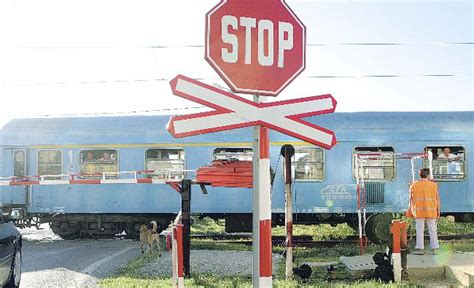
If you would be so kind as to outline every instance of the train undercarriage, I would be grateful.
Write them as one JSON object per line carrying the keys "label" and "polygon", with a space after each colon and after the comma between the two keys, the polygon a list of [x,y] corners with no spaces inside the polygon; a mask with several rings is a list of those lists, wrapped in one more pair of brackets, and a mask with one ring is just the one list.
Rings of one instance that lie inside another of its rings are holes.
{"label": "train undercarriage", "polygon": [[[122,235],[130,239],[139,239],[139,231],[140,225],[148,223],[153,220],[157,221],[159,232],[167,228],[177,215],[174,214],[27,214],[21,219],[16,221],[15,225],[20,228],[31,227],[38,227],[43,223],[49,223],[53,232],[63,238],[68,240],[84,238],[100,239],[105,238],[112,238],[118,235]],[[294,224],[329,224],[334,226],[342,223],[346,223],[351,227],[356,230],[358,225],[357,214],[353,213],[347,214],[330,214],[301,213],[293,215]],[[252,214],[249,213],[233,214],[193,214],[199,217],[204,217],[208,216],[214,219],[225,219],[225,231],[230,233],[237,232],[252,232]],[[385,227],[392,217],[386,217],[388,214],[373,214],[368,216],[368,220],[366,226],[366,234],[376,238],[379,233],[386,233],[378,227]],[[444,216],[450,215],[454,216],[457,222],[474,222],[474,213],[443,213]],[[272,224],[275,225],[283,226],[285,217],[283,213],[272,213]]]}
{"label": "train undercarriage", "polygon": [[154,219],[158,224],[158,231],[160,232],[165,229],[176,216],[173,214],[62,214],[56,215],[46,214],[34,214],[23,218],[15,223],[19,228],[30,227],[38,227],[43,223],[49,223],[51,228],[54,233],[60,236],[64,239],[69,240],[83,238],[101,239],[106,238],[112,238],[118,235],[123,235],[127,238],[132,239],[139,239],[139,229],[141,224],[147,224]]}

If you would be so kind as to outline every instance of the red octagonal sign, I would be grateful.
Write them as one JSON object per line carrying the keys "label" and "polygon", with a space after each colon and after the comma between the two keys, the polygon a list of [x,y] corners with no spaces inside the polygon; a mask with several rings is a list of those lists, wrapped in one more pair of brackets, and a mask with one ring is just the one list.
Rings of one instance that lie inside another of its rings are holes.
{"label": "red octagonal sign", "polygon": [[234,92],[273,96],[277,95],[295,78],[305,69],[305,27],[283,0],[224,0],[206,14],[206,53],[205,58]]}

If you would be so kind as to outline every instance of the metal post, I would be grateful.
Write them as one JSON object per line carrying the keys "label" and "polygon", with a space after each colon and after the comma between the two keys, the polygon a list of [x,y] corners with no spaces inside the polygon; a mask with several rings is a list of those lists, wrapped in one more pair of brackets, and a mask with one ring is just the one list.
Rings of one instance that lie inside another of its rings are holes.
{"label": "metal post", "polygon": [[407,263],[408,245],[408,239],[407,230],[408,226],[406,221],[402,221],[401,224],[401,252],[401,265],[402,269],[401,274],[401,279],[407,279],[408,277]]}
{"label": "metal post", "polygon": [[360,161],[362,161],[358,156],[356,153],[354,156],[354,163],[356,163],[356,175],[357,195],[357,210],[358,220],[359,240],[359,248],[360,256],[364,254],[362,225],[361,208],[361,182],[360,180],[361,176]]}
{"label": "metal post", "polygon": [[291,159],[295,152],[294,146],[288,144],[284,144],[281,149],[281,154],[284,158],[284,162],[285,192],[285,216],[286,244],[286,279],[288,280],[292,279],[293,275],[293,243],[292,238],[293,234],[292,199],[292,192],[291,188],[292,182],[291,163]]}
{"label": "metal post", "polygon": [[396,282],[400,282],[401,280],[402,265],[401,260],[401,225],[399,220],[393,220],[390,229],[391,234],[392,232],[392,245],[393,249],[392,250],[392,261],[394,276],[394,281]]}
{"label": "metal post", "polygon": [[430,150],[428,150],[428,167],[430,170],[430,180],[433,180],[433,168],[432,164],[433,156],[433,152]]}
{"label": "metal post", "polygon": [[[270,169],[269,150],[269,133],[268,128],[259,125],[255,127],[254,132],[253,181],[253,287],[272,287],[272,256],[271,221]],[[266,100],[255,95],[254,102],[263,102]]]}
{"label": "metal post", "polygon": [[176,228],[176,232],[177,254],[177,287],[180,288],[184,287],[184,282],[183,271],[184,261],[183,256],[184,258],[183,243],[183,226],[182,224],[178,224]]}
{"label": "metal post", "polygon": [[192,184],[191,180],[187,179],[183,179],[181,182],[181,191],[182,205],[181,209],[182,213],[183,235],[183,256],[184,274],[186,277],[190,277],[190,227],[191,221],[190,223],[191,205],[191,190]]}
{"label": "metal post", "polygon": [[173,287],[177,287],[178,285],[178,274],[177,269],[178,271],[177,254],[177,240],[176,236],[177,232],[177,229],[175,225],[172,225],[172,254],[171,252],[172,258],[172,283]]}

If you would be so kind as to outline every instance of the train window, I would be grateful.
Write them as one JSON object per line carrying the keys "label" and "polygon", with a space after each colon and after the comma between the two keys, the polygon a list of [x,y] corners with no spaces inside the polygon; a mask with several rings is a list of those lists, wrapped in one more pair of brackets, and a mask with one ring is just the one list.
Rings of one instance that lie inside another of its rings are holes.
{"label": "train window", "polygon": [[184,179],[185,157],[185,151],[182,149],[148,149],[146,152],[145,169],[151,171],[155,171],[149,175],[156,179],[163,179],[167,178],[178,179]]}
{"label": "train window", "polygon": [[306,181],[310,180],[316,181],[320,181],[324,180],[324,157],[323,150],[319,148],[303,148],[295,147],[295,154],[293,158],[292,165],[292,170],[293,178],[297,181]]}
{"label": "train window", "polygon": [[217,148],[214,150],[213,159],[216,160],[233,160],[233,159],[241,161],[252,161],[253,153],[253,152],[252,148]]}
{"label": "train window", "polygon": [[[38,153],[38,173],[41,177],[41,175],[60,175],[62,170],[62,154],[60,150],[40,150]],[[60,176],[49,176],[43,179],[48,180],[60,179]]]}
{"label": "train window", "polygon": [[102,149],[100,150],[84,150],[80,152],[80,173],[84,175],[80,176],[87,179],[94,178],[102,178],[103,173],[107,173],[105,178],[110,179],[118,179],[118,173],[117,175],[119,165],[118,164],[118,155],[116,150],[110,149]]}
{"label": "train window", "polygon": [[14,154],[14,176],[21,177],[25,176],[26,165],[25,152],[23,151],[15,151]]}
{"label": "train window", "polygon": [[[431,151],[433,154],[433,159],[432,163],[433,171],[433,176],[434,180],[445,181],[462,181],[465,177],[465,168],[466,162],[465,149],[460,146],[429,146],[425,148],[425,152]],[[425,167],[427,163],[425,160]]]}
{"label": "train window", "polygon": [[[377,155],[375,159],[366,159],[363,164],[363,168],[364,178],[365,181],[389,181],[394,179],[395,177],[396,166],[395,165],[394,148],[385,146],[383,147],[377,147],[374,146],[370,147],[354,147],[354,153],[361,154],[372,154]],[[356,176],[356,164],[353,160],[353,173],[354,179]]]}

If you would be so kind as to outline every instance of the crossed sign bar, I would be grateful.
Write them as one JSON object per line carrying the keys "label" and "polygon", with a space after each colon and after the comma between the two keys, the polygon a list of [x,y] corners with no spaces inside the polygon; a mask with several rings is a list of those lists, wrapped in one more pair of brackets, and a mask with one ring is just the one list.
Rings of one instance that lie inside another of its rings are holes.
{"label": "crossed sign bar", "polygon": [[166,128],[176,138],[185,137],[252,126],[261,125],[318,146],[329,149],[336,144],[336,138],[334,132],[303,120],[301,118],[335,112],[337,102],[330,94],[266,103],[256,103],[182,75],[178,75],[170,82],[173,94],[186,99],[214,109],[214,111],[171,117]]}

